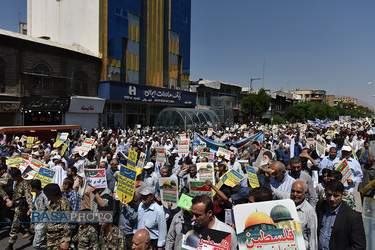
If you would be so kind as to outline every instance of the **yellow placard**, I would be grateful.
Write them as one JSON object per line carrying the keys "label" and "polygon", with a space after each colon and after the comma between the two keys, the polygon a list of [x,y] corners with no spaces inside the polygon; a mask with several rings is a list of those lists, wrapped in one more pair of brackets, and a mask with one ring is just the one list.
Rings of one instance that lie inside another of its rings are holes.
{"label": "yellow placard", "polygon": [[26,146],[27,148],[31,148],[32,146],[33,140],[34,142],[34,137],[28,137],[27,140]]}

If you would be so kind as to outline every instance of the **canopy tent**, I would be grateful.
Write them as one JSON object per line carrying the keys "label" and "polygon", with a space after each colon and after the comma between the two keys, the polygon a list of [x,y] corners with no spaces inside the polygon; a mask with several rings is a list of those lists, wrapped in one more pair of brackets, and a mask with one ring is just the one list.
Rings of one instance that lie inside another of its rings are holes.
{"label": "canopy tent", "polygon": [[156,119],[156,123],[155,125],[158,130],[168,130],[185,129],[183,130],[190,129],[196,127],[202,128],[203,127],[207,127],[213,128],[220,124],[220,120],[214,111],[206,109],[179,108],[164,108],[158,115]]}

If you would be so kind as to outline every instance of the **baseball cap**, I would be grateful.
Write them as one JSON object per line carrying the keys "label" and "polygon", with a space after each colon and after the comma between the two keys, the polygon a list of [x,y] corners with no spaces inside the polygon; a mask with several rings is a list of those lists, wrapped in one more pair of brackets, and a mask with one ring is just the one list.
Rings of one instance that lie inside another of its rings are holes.
{"label": "baseball cap", "polygon": [[147,195],[151,194],[154,195],[155,193],[155,189],[152,187],[148,186],[144,188],[140,193],[142,195]]}
{"label": "baseball cap", "polygon": [[144,167],[144,169],[149,169],[154,167],[154,164],[152,162],[148,162]]}
{"label": "baseball cap", "polygon": [[342,151],[346,151],[351,152],[352,150],[350,146],[345,145],[345,146],[342,147]]}

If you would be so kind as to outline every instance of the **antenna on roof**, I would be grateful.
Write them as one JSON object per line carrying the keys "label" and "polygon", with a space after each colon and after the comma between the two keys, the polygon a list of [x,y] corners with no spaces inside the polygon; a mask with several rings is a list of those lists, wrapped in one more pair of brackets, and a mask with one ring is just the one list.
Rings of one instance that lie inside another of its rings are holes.
{"label": "antenna on roof", "polygon": [[18,10],[19,14],[19,18],[18,27],[19,31],[18,29],[19,33],[21,33],[21,28],[20,24],[21,20],[21,10]]}

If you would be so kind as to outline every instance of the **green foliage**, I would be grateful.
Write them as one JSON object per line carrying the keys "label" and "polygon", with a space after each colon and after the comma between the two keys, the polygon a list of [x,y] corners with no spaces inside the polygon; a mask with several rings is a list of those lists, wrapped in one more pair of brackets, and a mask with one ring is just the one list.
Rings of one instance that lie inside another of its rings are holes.
{"label": "green foliage", "polygon": [[275,115],[272,120],[272,123],[273,125],[284,124],[286,123],[285,119],[283,117],[279,115]]}
{"label": "green foliage", "polygon": [[313,102],[308,101],[304,102],[300,102],[296,103],[292,106],[286,108],[282,117],[291,122],[306,120],[314,120],[317,118],[322,120],[327,119],[337,119],[341,116],[350,116],[353,118],[367,117],[373,115],[373,111],[366,107],[360,106],[356,106],[351,103],[344,103],[340,102],[336,107],[330,107],[327,103]]}
{"label": "green foliage", "polygon": [[272,98],[269,94],[268,95],[262,87],[258,92],[259,93],[253,93],[250,95],[243,98],[241,104],[241,110],[245,115],[249,115],[257,117],[261,117],[269,108]]}

